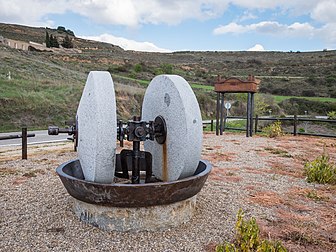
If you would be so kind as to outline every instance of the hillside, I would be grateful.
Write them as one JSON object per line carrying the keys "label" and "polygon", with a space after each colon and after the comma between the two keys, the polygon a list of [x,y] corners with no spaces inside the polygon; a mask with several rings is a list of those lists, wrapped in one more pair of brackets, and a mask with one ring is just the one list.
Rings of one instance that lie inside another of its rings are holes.
{"label": "hillside", "polygon": [[[119,117],[125,119],[138,112],[145,87],[155,75],[163,73],[179,74],[192,84],[197,96],[199,100],[204,117],[214,117],[215,105],[214,93],[208,85],[212,86],[218,74],[226,77],[237,76],[245,79],[248,74],[253,74],[261,79],[260,92],[265,94],[325,97],[336,98],[336,51],[310,52],[193,52],[155,53],[126,51],[114,45],[81,39],[76,37],[72,37],[75,48],[81,49],[83,53],[58,52],[60,53],[23,51],[10,48],[0,44],[0,114],[0,123],[2,130],[18,127],[23,123],[35,127],[44,127],[49,124],[60,122],[74,116],[88,72],[92,70],[109,70],[116,84]],[[45,28],[35,28],[23,26],[6,24],[0,24],[0,36],[21,41],[43,43],[45,36]],[[48,33],[61,37],[65,35],[49,28]],[[7,80],[6,75],[11,72],[12,80]]]}

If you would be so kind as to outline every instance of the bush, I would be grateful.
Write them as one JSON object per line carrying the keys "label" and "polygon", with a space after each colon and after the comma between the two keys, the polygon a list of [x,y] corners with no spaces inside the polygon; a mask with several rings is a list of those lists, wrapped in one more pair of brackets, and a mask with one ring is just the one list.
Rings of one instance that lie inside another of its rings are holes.
{"label": "bush", "polygon": [[325,150],[324,153],[311,162],[307,162],[304,166],[305,174],[307,177],[307,181],[310,182],[316,182],[322,184],[336,184],[336,166],[331,163],[329,155],[325,153]]}
{"label": "bush", "polygon": [[314,90],[308,90],[310,89],[306,90],[303,90],[301,93],[302,96],[309,97],[315,97],[316,95]]}
{"label": "bush", "polygon": [[137,64],[135,65],[134,66],[134,71],[138,73],[142,72],[142,65],[141,64]]}
{"label": "bush", "polygon": [[62,47],[67,48],[73,48],[73,44],[71,40],[67,34],[63,40],[62,45]]}
{"label": "bush", "polygon": [[170,64],[163,64],[162,63],[161,68],[165,74],[172,74],[173,72],[173,66]]}
{"label": "bush", "polygon": [[57,31],[63,32],[67,32],[66,31],[65,27],[61,26],[58,26],[57,29]]}
{"label": "bush", "polygon": [[264,252],[268,251],[277,252],[284,252],[288,250],[278,241],[273,242],[268,240],[262,240],[260,236],[260,231],[255,218],[251,218],[247,221],[244,220],[244,212],[240,209],[237,215],[237,220],[235,228],[236,228],[236,235],[234,243],[230,243],[226,242],[223,244],[216,246],[216,252],[244,252],[253,251]]}
{"label": "bush", "polygon": [[310,113],[323,114],[327,114],[328,111],[336,111],[336,102],[327,102],[311,100],[306,99],[302,98],[291,98],[283,101],[279,103],[279,106],[284,109],[285,113],[290,114],[304,114],[304,111],[310,111]]}
{"label": "bush", "polygon": [[283,129],[282,131],[281,122],[279,121],[277,121],[268,126],[264,128],[264,132],[265,132],[267,136],[272,138],[275,137],[283,136],[284,134]]}
{"label": "bush", "polygon": [[332,120],[336,120],[336,111],[332,111],[327,113],[328,119]]}

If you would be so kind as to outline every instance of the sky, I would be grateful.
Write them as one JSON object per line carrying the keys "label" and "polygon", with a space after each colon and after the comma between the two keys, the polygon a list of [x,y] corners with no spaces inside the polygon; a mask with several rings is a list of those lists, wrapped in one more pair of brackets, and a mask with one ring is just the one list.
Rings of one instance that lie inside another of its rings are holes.
{"label": "sky", "polygon": [[320,51],[325,49],[336,50],[336,0],[24,0],[0,0],[0,22],[40,27],[56,28],[61,25],[73,31],[78,37],[111,43],[120,46],[126,50],[166,52],[179,51],[300,51]]}

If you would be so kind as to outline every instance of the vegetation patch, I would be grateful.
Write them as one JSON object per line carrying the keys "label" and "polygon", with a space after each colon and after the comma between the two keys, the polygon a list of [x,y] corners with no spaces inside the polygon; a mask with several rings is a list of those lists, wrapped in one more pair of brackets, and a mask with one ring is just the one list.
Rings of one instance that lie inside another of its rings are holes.
{"label": "vegetation patch", "polygon": [[14,169],[7,168],[4,168],[0,169],[0,177],[3,177],[13,175],[17,175],[18,173],[18,171]]}
{"label": "vegetation patch", "polygon": [[321,156],[318,157],[314,160],[310,162],[307,162],[304,166],[305,175],[307,176],[307,181],[311,183],[312,182],[316,182],[322,184],[330,184],[335,185],[336,183],[336,168],[335,164],[331,163],[329,155],[324,152]]}
{"label": "vegetation patch", "polygon": [[283,136],[284,134],[284,132],[282,128],[281,123],[280,121],[276,121],[268,126],[266,126],[263,130],[267,136],[271,138]]}
{"label": "vegetation patch", "polygon": [[288,151],[282,149],[267,147],[266,146],[265,150],[268,151],[273,154],[278,155],[282,157],[292,158],[291,157],[293,156],[289,153],[288,152]]}
{"label": "vegetation patch", "polygon": [[281,252],[287,251],[280,241],[272,241],[265,239],[260,238],[260,230],[255,218],[253,217],[248,220],[244,220],[244,212],[240,209],[237,215],[237,220],[235,228],[236,230],[236,234],[235,239],[233,243],[226,242],[217,246],[216,247],[216,252],[240,252],[257,251],[264,252],[268,251]]}
{"label": "vegetation patch", "polygon": [[307,192],[306,197],[315,201],[322,201],[329,200],[329,198],[327,197],[322,196],[319,194],[318,193],[316,190],[311,190]]}

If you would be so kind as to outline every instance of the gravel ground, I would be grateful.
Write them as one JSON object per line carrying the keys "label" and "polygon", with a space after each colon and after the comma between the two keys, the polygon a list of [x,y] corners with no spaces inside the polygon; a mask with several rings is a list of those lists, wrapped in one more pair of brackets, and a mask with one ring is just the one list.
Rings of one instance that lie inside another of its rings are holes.
{"label": "gravel ground", "polygon": [[[336,186],[307,184],[302,173],[304,162],[313,159],[323,153],[323,148],[330,154],[331,160],[336,161],[336,140],[330,139],[298,136],[300,137],[287,136],[275,139],[256,136],[247,139],[243,134],[233,134],[227,133],[222,136],[206,133],[204,138],[202,158],[210,161],[213,165],[213,169],[202,191],[198,194],[196,214],[191,221],[173,229],[154,232],[106,232],[80,222],[72,211],[72,198],[67,193],[55,172],[55,168],[61,163],[76,157],[71,143],[48,144],[28,147],[28,160],[20,160],[20,148],[0,148],[0,251],[214,251],[215,245],[225,241],[231,241],[234,236],[234,227],[238,210],[242,207],[247,217],[254,216],[257,220],[263,236],[273,239],[279,239],[292,251],[336,251]],[[307,197],[313,194],[317,197]]]}

